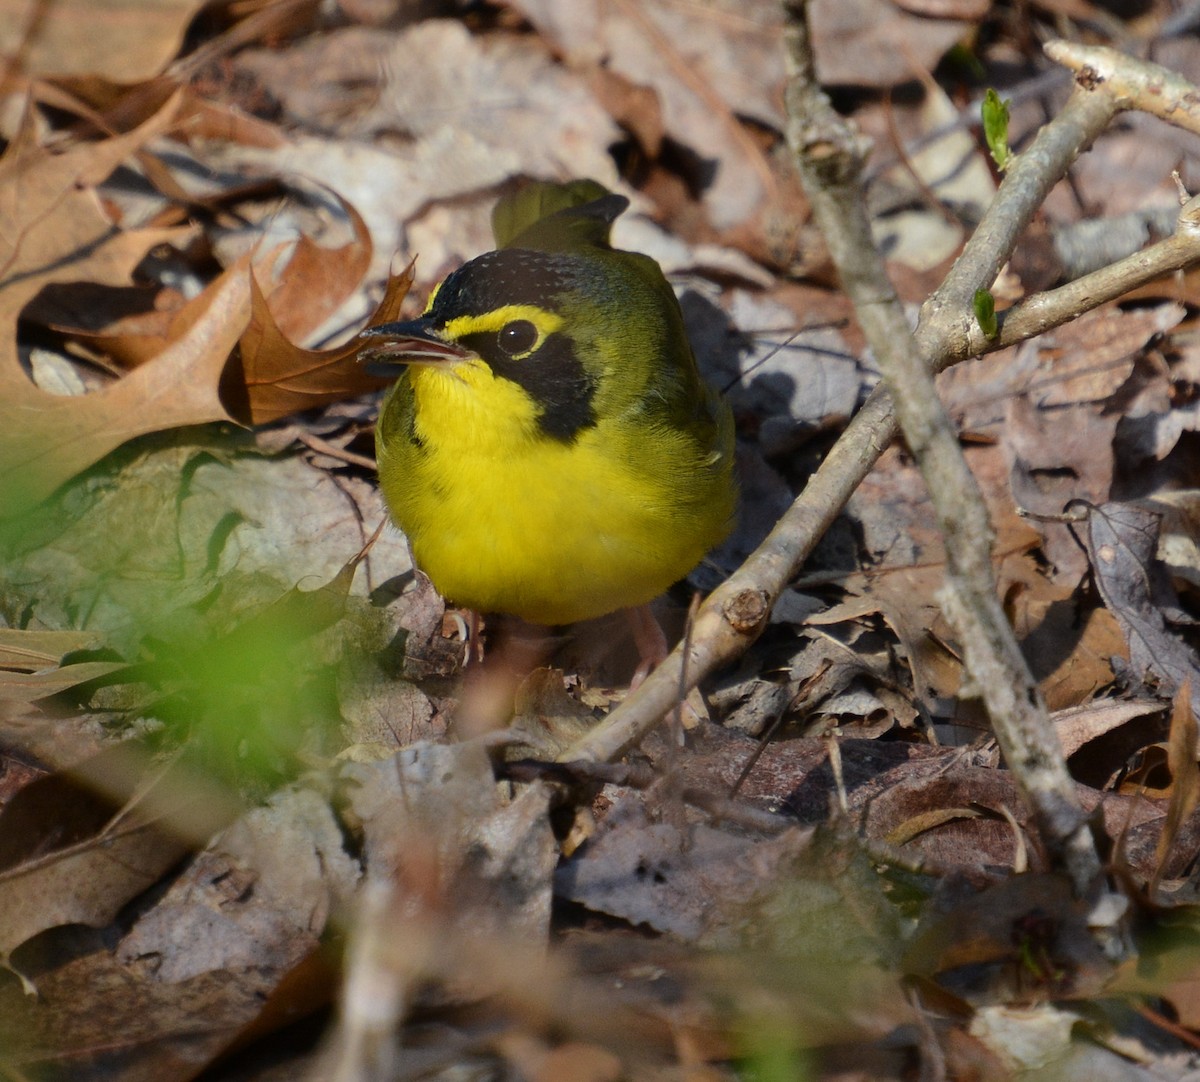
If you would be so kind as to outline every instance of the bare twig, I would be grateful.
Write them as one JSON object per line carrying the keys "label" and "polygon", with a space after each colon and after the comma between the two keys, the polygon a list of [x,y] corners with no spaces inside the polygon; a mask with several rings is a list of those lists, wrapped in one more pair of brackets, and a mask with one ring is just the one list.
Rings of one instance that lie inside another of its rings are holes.
{"label": "bare twig", "polygon": [[1073,71],[1078,85],[1090,90],[1100,90],[1122,110],[1136,109],[1195,133],[1200,133],[1200,102],[1195,87],[1179,74],[1156,64],[1138,61],[1110,48],[1057,40],[1046,43],[1044,51],[1050,59]]}
{"label": "bare twig", "polygon": [[[928,357],[941,325],[957,331],[964,320],[974,321],[972,299],[977,287],[990,284],[1012,247],[1012,224],[985,220],[939,291],[925,305],[922,322],[926,346],[910,333],[904,309],[886,274],[883,259],[874,244],[861,181],[865,153],[847,121],[835,112],[816,81],[802,0],[785,3],[789,18],[789,139],[813,211],[894,402],[899,424],[926,482],[947,550],[947,576],[939,601],[962,641],[966,669],[986,706],[996,736],[1053,857],[1069,869],[1078,894],[1092,895],[1102,868],[1053,727],[999,600],[992,564],[994,533],[983,497],[963,455],[956,428],[937,396]],[[1032,168],[1014,169],[1014,182],[1035,196],[1046,188],[1045,178]],[[1012,208],[1022,227],[1036,204],[1025,200]]]}
{"label": "bare twig", "polygon": [[[1050,188],[1121,109],[1141,108],[1159,93],[1181,93],[1174,76],[1168,79],[1161,68],[1101,50],[1106,78],[1078,85],[1064,109],[1013,162],[992,204],[943,285],[924,305],[914,340],[930,368],[940,370],[956,360],[996,349],[1061,324],[1085,311],[1170,271],[1200,260],[1200,210],[1188,204],[1175,236],[1061,289],[1034,297],[1005,313],[998,338],[986,340],[972,313],[974,290],[989,287]],[[711,672],[740,655],[765,627],[772,605],[896,433],[895,413],[889,395],[880,388],[867,400],[806,487],[759,548],[699,608],[687,653],[680,647],[600,725],[565,753],[563,758],[609,760],[620,756],[638,743],[673,705],[681,684],[689,689]],[[1054,799],[1045,813],[1052,822],[1051,837],[1076,839],[1081,851],[1071,856],[1080,885],[1096,866],[1072,801],[1063,793],[1061,776],[1052,769]],[[896,326],[888,322],[886,296],[870,296],[870,278],[856,286],[868,300],[866,321],[894,336]],[[827,238],[839,266],[852,239],[835,233]],[[829,156],[829,165],[836,167],[832,146],[818,139],[812,148]],[[1131,77],[1116,78],[1117,69],[1150,73],[1140,83]],[[793,144],[806,142],[804,130],[793,133]],[[1036,762],[1054,749],[1036,748]],[[805,115],[793,112],[797,124],[805,125]],[[1120,89],[1119,98],[1107,92],[1108,86]],[[1176,115],[1164,106],[1158,115]],[[1021,693],[1009,686],[1006,697]],[[793,15],[803,6],[791,4]]]}

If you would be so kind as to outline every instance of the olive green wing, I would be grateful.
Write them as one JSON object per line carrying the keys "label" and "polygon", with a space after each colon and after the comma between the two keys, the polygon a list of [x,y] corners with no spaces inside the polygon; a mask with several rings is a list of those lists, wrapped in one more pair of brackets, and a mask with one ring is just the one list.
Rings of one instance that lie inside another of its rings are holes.
{"label": "olive green wing", "polygon": [[544,251],[571,251],[591,246],[608,247],[612,223],[629,205],[627,198],[610,192],[596,181],[578,180],[567,183],[537,182],[501,199],[493,210],[492,224],[497,246],[501,248],[525,248]]}

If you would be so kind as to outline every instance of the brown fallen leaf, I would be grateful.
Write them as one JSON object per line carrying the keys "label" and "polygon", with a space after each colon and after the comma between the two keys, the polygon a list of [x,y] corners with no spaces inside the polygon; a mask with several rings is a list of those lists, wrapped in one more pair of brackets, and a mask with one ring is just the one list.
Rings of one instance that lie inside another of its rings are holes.
{"label": "brown fallen leaf", "polygon": [[1168,333],[1184,319],[1184,306],[1174,303],[1165,303],[1129,312],[1109,305],[1086,314],[1037,343],[1038,370],[1031,374],[1029,392],[1040,408],[1106,400],[1129,378],[1138,355],[1158,336]]}
{"label": "brown fallen leaf", "polygon": [[77,397],[52,396],[36,387],[24,372],[16,347],[16,322],[24,306],[47,284],[82,280],[122,285],[149,248],[175,235],[172,230],[119,231],[104,215],[93,189],[142,144],[171,125],[175,106],[174,98],[145,123],[128,134],[55,153],[35,144],[32,125],[27,122],[0,161],[0,217],[7,225],[0,242],[0,516],[13,517],[130,438],[152,431],[229,418],[216,393],[217,381],[244,321],[249,299],[245,274],[229,274],[209,292],[206,311],[186,336],[136,372],[95,393]]}
{"label": "brown fallen leaf", "polygon": [[[15,324],[23,309],[46,284],[71,281],[122,287],[149,247],[178,235],[174,230],[119,231],[104,215],[92,189],[133,152],[172,123],[180,97],[176,95],[147,121],[128,134],[55,154],[36,145],[28,123],[0,161],[0,215],[14,225],[0,240],[0,330],[11,328],[7,342],[0,342],[0,517],[13,517],[129,439],[150,432],[232,418],[217,389],[231,396],[234,412],[257,424],[381,386],[357,363],[355,342],[326,351],[302,350],[289,339],[312,332],[359,284],[372,255],[365,227],[354,209],[346,207],[356,233],[349,245],[330,251],[302,238],[267,298],[246,256],[196,298],[176,311],[141,320],[136,334],[92,335],[93,344],[110,349],[135,370],[99,390],[82,396],[54,396],[35,386],[25,374],[16,351]],[[411,270],[393,281],[372,320],[394,319],[411,280]],[[244,386],[240,402],[237,380],[228,378],[226,363],[238,345]]]}
{"label": "brown fallen leaf", "polygon": [[903,6],[883,0],[819,0],[812,5],[810,15],[818,77],[823,84],[890,86],[918,77],[922,70],[931,71],[945,52],[970,30],[972,24],[963,17],[964,5],[948,5],[939,13],[955,17],[931,18],[908,13]]}
{"label": "brown fallen leaf", "polygon": [[306,236],[301,236],[275,284],[265,291],[270,313],[282,334],[294,341],[302,341],[335,313],[344,301],[360,287],[371,263],[373,250],[368,227],[353,206],[333,193],[329,193],[345,212],[353,231],[353,238],[340,248],[330,249],[319,245]]}
{"label": "brown fallen leaf", "polygon": [[[19,1062],[26,1077],[95,1078],[101,1075],[129,1080],[179,1080],[195,1078],[271,1007],[275,975],[254,969],[204,973],[179,985],[159,982],[147,965],[120,965],[108,951],[96,950],[38,976],[39,999],[20,995],[13,982],[0,989],[0,1038],[7,1063]],[[301,1009],[289,1018],[284,1007],[284,1019],[292,1021],[308,1012]]]}
{"label": "brown fallen leaf", "polygon": [[[355,209],[332,192],[329,197],[340,205],[354,235],[344,246],[331,248],[299,235],[282,267],[278,256],[290,246],[283,243],[255,261],[255,272],[260,280],[274,283],[264,289],[272,316],[285,336],[300,342],[322,325],[361,286],[372,259],[372,245],[367,227]],[[50,327],[81,341],[127,369],[143,364],[183,334],[205,308],[203,293],[187,302],[179,291],[166,288],[150,290],[142,286],[103,293],[96,299],[83,292],[80,302],[67,306],[62,298],[40,310],[36,304],[32,310]],[[188,206],[204,201],[180,186],[168,168],[153,154],[142,150],[137,157],[142,170],[168,198]],[[231,193],[221,192],[223,200],[232,198]]]}
{"label": "brown fallen leaf", "polygon": [[1089,742],[1130,722],[1160,713],[1163,708],[1157,700],[1136,700],[1108,699],[1053,712],[1052,719],[1065,756],[1071,756]]}
{"label": "brown fallen leaf", "polygon": [[36,388],[13,366],[5,370],[0,356],[0,436],[0,514],[13,515],[39,501],[62,484],[128,440],[150,432],[220,420],[231,420],[217,393],[219,380],[249,307],[248,279],[243,267],[228,272],[205,295],[208,307],[186,335],[150,362],[104,389],[79,397],[54,397]]}
{"label": "brown fallen leaf", "polygon": [[[138,795],[123,807],[95,792],[71,773],[56,773],[36,780],[17,793],[0,814],[0,958],[7,960],[12,951],[38,932],[74,922],[98,928],[108,923],[129,899],[156,881],[187,847],[179,837],[164,831],[152,802],[144,804]],[[101,753],[86,769],[101,775],[117,772],[114,756],[124,761],[128,754],[120,748]],[[150,789],[166,775],[160,771],[151,781]]]}
{"label": "brown fallen leaf", "polygon": [[[253,424],[265,424],[291,414],[376,389],[387,382],[369,375],[357,360],[358,342],[354,339],[340,346],[325,350],[306,350],[294,345],[278,324],[266,297],[252,274],[250,281],[252,301],[250,321],[240,340],[240,357],[246,395],[245,411]],[[402,274],[391,279],[384,297],[368,323],[374,324],[398,318],[400,304],[412,283],[413,267],[411,263]]]}
{"label": "brown fallen leaf", "polygon": [[[706,179],[704,198],[710,220],[720,230],[745,221],[760,207],[774,183],[763,154],[737,117],[747,114],[766,124],[781,124],[776,95],[784,77],[778,42],[780,13],[777,6],[763,0],[736,4],[681,5],[663,2],[554,4],[548,0],[521,0],[515,6],[556,49],[567,55],[576,68],[603,67],[657,94],[663,127],[673,138],[717,165]],[[730,67],[741,77],[728,78]]]}
{"label": "brown fallen leaf", "polygon": [[[111,295],[90,306],[94,310],[102,307],[111,320],[95,330],[82,325],[83,318],[74,317],[73,313],[44,313],[46,326],[64,334],[94,353],[102,354],[114,368],[132,370],[151,361],[171,345],[184,337],[203,316],[210,303],[207,289],[187,301],[179,291],[164,289],[155,293],[153,310],[121,316],[122,303]],[[76,287],[72,292],[87,305],[90,290],[85,287]],[[131,290],[121,290],[121,299],[132,300]],[[31,308],[40,316],[36,302]]]}
{"label": "brown fallen leaf", "polygon": [[[354,228],[354,238],[342,248],[328,249],[301,236],[283,269],[274,274],[271,268],[278,250],[247,270],[250,302],[239,344],[237,364],[225,373],[222,388],[226,403],[239,420],[256,424],[268,423],[288,415],[377,389],[386,382],[368,375],[356,358],[357,344],[354,340],[329,350],[306,350],[294,344],[320,326],[361,283],[371,258],[371,245],[366,228],[356,210],[342,202]],[[189,301],[160,292],[158,309],[120,318],[100,331],[56,323],[52,326],[132,369],[147,363],[192,330],[211,304],[210,289]],[[395,319],[412,280],[411,269],[391,279],[384,297],[370,321],[374,323]],[[260,285],[260,277],[277,278],[277,283],[269,292]]]}
{"label": "brown fallen leaf", "polygon": [[127,964],[151,964],[157,980],[177,984],[203,973],[253,969],[278,977],[315,950],[333,912],[350,900],[361,870],[345,850],[336,817],[324,797],[309,789],[282,789],[263,807],[249,810],[195,857],[158,903],[139,917],[117,948],[117,958]]}
{"label": "brown fallen leaf", "polygon": [[1113,682],[1113,658],[1128,660],[1128,648],[1112,613],[1103,607],[1088,603],[1074,586],[1042,581],[1031,588],[1023,584],[1009,591],[1004,603],[1032,673],[1051,711],[1067,708],[1088,701],[1099,691]]}
{"label": "brown fallen leaf", "polygon": [[[283,265],[277,267],[279,254],[288,246],[281,245],[255,262],[255,272],[261,280],[274,283],[264,290],[272,317],[286,337],[300,342],[322,325],[361,285],[372,260],[372,244],[367,227],[355,208],[332,192],[329,197],[339,204],[353,232],[350,240],[340,247],[326,247],[301,234]],[[187,302],[179,292],[164,288],[153,292],[153,309],[148,311],[145,288],[119,290],[117,296],[102,296],[99,306],[85,295],[82,303],[62,313],[62,303],[49,309],[44,321],[54,329],[82,341],[127,369],[148,361],[187,330],[207,305],[202,294]],[[137,155],[142,170],[168,198],[190,206],[198,198],[181,188],[168,168],[155,155],[143,150]],[[190,115],[178,120],[192,135]],[[181,114],[196,103],[184,99],[180,105]]]}

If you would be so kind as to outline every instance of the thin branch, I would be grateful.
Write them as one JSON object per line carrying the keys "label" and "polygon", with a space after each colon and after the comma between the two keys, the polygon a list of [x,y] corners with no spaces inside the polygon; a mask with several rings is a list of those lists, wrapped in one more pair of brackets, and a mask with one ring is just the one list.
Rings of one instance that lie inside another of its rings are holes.
{"label": "thin branch", "polygon": [[1103,89],[1105,95],[1123,110],[1135,109],[1157,117],[1176,126],[1200,135],[1200,98],[1194,85],[1177,73],[1154,63],[1137,61],[1111,48],[1057,40],[1047,43],[1043,50],[1050,59],[1075,72],[1077,84],[1088,89]]}
{"label": "thin branch", "polygon": [[[1103,79],[1096,85],[1078,86],[1063,110],[1014,161],[994,200],[945,282],[923,307],[915,341],[933,369],[939,370],[965,357],[999,348],[1066,322],[1087,309],[1153,280],[1162,274],[1200,260],[1200,227],[1194,207],[1186,208],[1176,236],[1059,290],[1031,298],[1005,313],[998,338],[987,342],[972,314],[974,290],[988,287],[1011,253],[1020,234],[1055,183],[1122,108],[1143,108],[1154,87],[1176,87],[1155,66],[1121,57],[1121,63],[1153,73],[1140,96],[1130,92],[1131,80]],[[563,759],[613,760],[636,746],[675,702],[681,682],[689,690],[710,673],[739,657],[765,627],[773,604],[897,432],[891,397],[881,388],[873,392],[804,489],[758,549],[700,607],[686,654],[680,646],[600,725],[564,753]],[[1123,91],[1119,100],[1105,91],[1109,82]],[[1115,66],[1105,50],[1106,72]]]}
{"label": "thin branch", "polygon": [[[953,332],[973,317],[972,298],[980,283],[989,284],[1010,252],[1015,232],[1023,228],[1049,186],[1034,142],[1023,169],[1014,164],[1012,183],[1026,198],[1011,202],[1008,219],[985,219],[944,283],[923,309],[924,347],[909,330],[904,308],[886,273],[883,258],[874,243],[861,180],[865,154],[849,125],[833,108],[816,82],[803,0],[785,3],[789,24],[789,139],[809,201],[893,401],[900,427],[926,483],[946,548],[946,582],[937,599],[961,638],[967,671],[988,712],[994,732],[1055,863],[1067,867],[1079,896],[1094,896],[1100,881],[1101,863],[1048,713],[999,600],[992,561],[995,536],[982,494],[962,451],[956,428],[937,395],[930,355],[939,322]],[[1074,142],[1076,152],[1085,145],[1081,127]],[[1097,111],[1105,123],[1112,111],[1106,104]]]}

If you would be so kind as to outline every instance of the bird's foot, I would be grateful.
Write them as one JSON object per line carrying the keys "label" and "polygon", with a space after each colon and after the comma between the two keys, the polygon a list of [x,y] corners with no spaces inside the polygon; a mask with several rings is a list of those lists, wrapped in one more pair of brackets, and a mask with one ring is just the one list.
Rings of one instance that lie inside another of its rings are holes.
{"label": "bird's foot", "polygon": [[636,689],[645,679],[653,669],[667,657],[669,650],[667,639],[650,606],[647,604],[623,610],[631,629],[638,649],[640,661],[631,680],[631,690]]}

